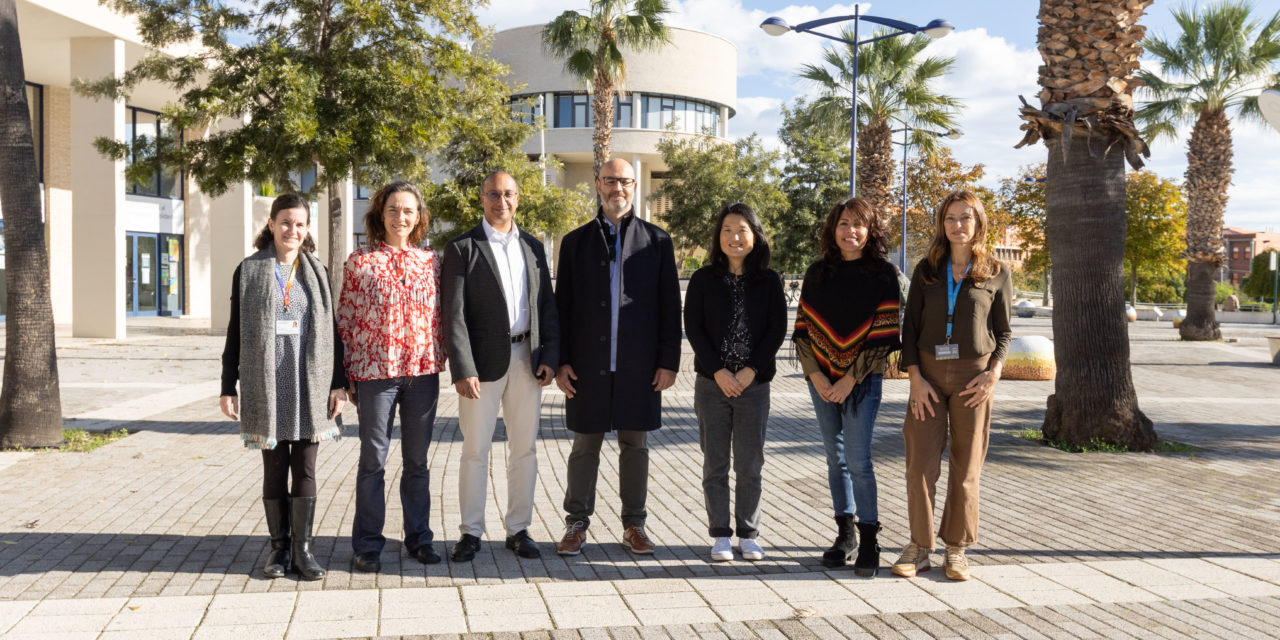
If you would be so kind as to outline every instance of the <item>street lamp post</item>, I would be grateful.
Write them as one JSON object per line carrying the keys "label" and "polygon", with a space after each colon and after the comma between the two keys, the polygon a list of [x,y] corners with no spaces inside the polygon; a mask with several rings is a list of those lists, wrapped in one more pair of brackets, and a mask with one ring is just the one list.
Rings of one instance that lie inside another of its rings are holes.
{"label": "street lamp post", "polygon": [[908,149],[910,145],[910,132],[914,130],[920,133],[937,137],[946,137],[953,140],[958,139],[962,134],[959,129],[954,129],[944,132],[918,129],[904,123],[902,129],[893,129],[891,133],[903,132],[904,137],[901,143],[895,141],[892,143],[903,146],[903,165],[902,188],[900,255],[900,268],[903,273],[907,272],[907,204],[908,164]]}
{"label": "street lamp post", "polygon": [[[922,33],[933,39],[944,37],[954,30],[954,26],[946,20],[936,19],[921,27],[903,21],[860,14],[861,7],[855,4],[855,13],[851,15],[830,17],[806,22],[792,26],[780,17],[769,17],[761,23],[760,28],[770,36],[780,36],[791,31],[809,33],[816,36],[850,45],[853,52],[853,61],[851,125],[850,198],[856,194],[856,155],[858,92],[858,50],[861,45],[906,34]],[[898,31],[859,41],[858,30],[860,21],[866,21],[899,30]],[[853,40],[814,31],[815,28],[846,21],[853,21]]]}

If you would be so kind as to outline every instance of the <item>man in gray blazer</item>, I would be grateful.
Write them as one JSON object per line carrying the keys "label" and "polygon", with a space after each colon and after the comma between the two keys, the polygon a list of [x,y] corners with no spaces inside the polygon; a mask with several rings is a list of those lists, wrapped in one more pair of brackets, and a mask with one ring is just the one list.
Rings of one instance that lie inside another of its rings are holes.
{"label": "man in gray blazer", "polygon": [[524,558],[540,557],[539,549],[528,535],[537,476],[536,441],[539,425],[541,387],[551,383],[560,355],[557,310],[543,244],[517,227],[514,219],[520,195],[514,177],[498,170],[481,183],[484,218],[480,224],[450,241],[444,252],[442,283],[446,345],[450,369],[459,398],[459,425],[464,438],[459,477],[461,536],[450,554],[454,561],[472,561],[485,529],[485,501],[489,456],[500,405],[507,433],[507,507],[504,518],[507,548]]}

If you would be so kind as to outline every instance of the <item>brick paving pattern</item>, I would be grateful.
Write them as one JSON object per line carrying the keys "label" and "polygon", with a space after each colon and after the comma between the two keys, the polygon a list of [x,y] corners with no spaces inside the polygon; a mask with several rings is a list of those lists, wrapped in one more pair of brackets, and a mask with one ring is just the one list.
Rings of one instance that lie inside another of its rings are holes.
{"label": "brick paving pattern", "polygon": [[[390,637],[423,634],[443,640],[581,640],[886,638],[1275,637],[1280,634],[1280,415],[1280,368],[1270,366],[1263,336],[1277,334],[1276,327],[1223,326],[1235,343],[1181,344],[1167,322],[1131,324],[1134,376],[1141,405],[1162,436],[1202,448],[1183,454],[1069,454],[1016,437],[1024,428],[1038,428],[1052,382],[1000,382],[984,486],[980,543],[969,553],[975,580],[949,584],[937,570],[910,581],[890,578],[886,567],[874,581],[822,568],[818,558],[834,533],[820,439],[804,383],[785,347],[772,391],[761,541],[768,555],[764,562],[709,563],[689,353],[675,388],[664,394],[664,428],[652,436],[648,533],[660,544],[654,556],[633,556],[620,546],[615,442],[606,440],[595,518],[582,556],[561,559],[551,545],[562,531],[564,470],[572,435],[563,426],[563,395],[545,393],[539,449],[540,481],[531,533],[544,549],[542,559],[519,559],[504,548],[499,512],[506,499],[502,464],[491,470],[487,542],[473,563],[423,566],[405,555],[399,544],[399,452],[388,456],[388,538],[381,575],[350,573],[350,530],[357,449],[354,410],[345,412],[349,437],[320,448],[316,555],[330,572],[321,583],[260,577],[267,544],[260,504],[260,458],[240,445],[235,424],[220,416],[215,401],[222,339],[188,323],[164,319],[135,324],[128,342],[58,338],[65,412],[70,426],[129,429],[134,435],[91,453],[0,454],[0,633],[5,637]],[[906,539],[901,427],[907,382],[887,383],[874,443],[886,566]],[[456,396],[444,389],[430,460],[434,480],[432,524],[442,554],[458,537]],[[1051,334],[1048,319],[1017,320],[1014,335]],[[500,429],[492,459],[506,457]]]}

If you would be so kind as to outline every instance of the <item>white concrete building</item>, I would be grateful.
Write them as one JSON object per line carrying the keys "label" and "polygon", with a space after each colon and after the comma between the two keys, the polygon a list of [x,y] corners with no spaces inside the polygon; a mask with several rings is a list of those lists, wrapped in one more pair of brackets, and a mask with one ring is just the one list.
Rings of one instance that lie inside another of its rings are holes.
{"label": "white concrete building", "polygon": [[[728,40],[708,33],[672,27],[670,44],[655,53],[624,50],[627,68],[624,98],[615,98],[615,116],[610,155],[628,160],[635,167],[638,179],[636,209],[647,219],[664,211],[663,204],[649,199],[667,168],[657,150],[657,142],[666,134],[668,125],[674,125],[679,135],[691,136],[704,131],[721,138],[728,138],[728,121],[735,113],[737,86],[737,48]],[[544,153],[557,157],[565,167],[554,179],[560,187],[593,182],[592,123],[589,89],[564,71],[564,62],[545,53],[541,40],[542,24],[499,31],[493,37],[491,55],[512,69],[505,82],[518,88],[512,99],[541,98],[542,110],[533,107],[531,115],[545,115],[545,135],[534,134],[523,147],[532,158]]]}
{"label": "white concrete building", "polygon": [[[167,126],[159,112],[177,96],[164,85],[141,85],[127,101],[85,98],[71,91],[73,80],[120,76],[148,53],[132,20],[99,5],[98,0],[17,0],[19,28],[43,202],[55,323],[70,325],[76,337],[125,338],[127,317],[135,315],[182,315],[208,319],[215,332],[227,326],[231,276],[265,223],[271,198],[257,196],[255,186],[245,182],[212,199],[182,173],[162,174],[139,184],[127,184],[123,176],[128,161],[110,161],[97,152],[92,141],[103,136],[124,140],[156,134]],[[633,162],[640,180],[636,205],[643,215],[661,214],[661,204],[648,202],[665,169],[655,146],[671,122],[686,136],[705,129],[726,139],[736,97],[736,48],[724,38],[691,30],[673,29],[671,45],[656,53],[628,52],[628,95],[618,104],[612,153]],[[514,97],[541,95],[546,106],[546,136],[532,135],[524,150],[534,157],[544,150],[564,162],[564,170],[554,178],[562,187],[592,181],[591,124],[587,90],[562,72],[563,64],[542,52],[539,25],[498,32],[492,54],[512,68],[509,84],[523,87]],[[362,218],[370,191],[347,182],[341,186],[348,249],[363,239]],[[313,204],[312,229],[320,253],[327,256],[327,199],[319,195]],[[0,289],[0,319],[5,315],[3,293]],[[186,130],[185,140],[205,133]]]}

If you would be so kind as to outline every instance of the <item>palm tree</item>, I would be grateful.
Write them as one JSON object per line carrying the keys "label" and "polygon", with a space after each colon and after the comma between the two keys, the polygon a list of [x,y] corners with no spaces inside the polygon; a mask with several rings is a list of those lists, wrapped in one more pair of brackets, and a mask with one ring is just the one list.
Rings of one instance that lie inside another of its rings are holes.
{"label": "palm tree", "polygon": [[543,44],[553,56],[564,59],[566,72],[593,87],[592,112],[594,121],[593,144],[593,172],[598,174],[600,166],[609,159],[614,112],[615,89],[625,85],[627,67],[622,48],[640,51],[657,50],[670,41],[669,29],[663,19],[669,12],[666,0],[592,0],[587,14],[571,10],[566,11],[550,22],[543,31]]}
{"label": "palm tree", "polygon": [[1067,0],[1040,0],[1038,41],[1044,63],[1039,69],[1040,109],[1024,104],[1021,113],[1026,134],[1018,147],[1044,139],[1048,148],[1045,189],[1045,202],[1055,305],[1052,319],[1057,373],[1054,393],[1048,398],[1043,433],[1047,439],[1081,446],[1099,440],[1135,450],[1151,450],[1158,441],[1151,421],[1139,410],[1131,373],[1123,274],[1126,221],[1124,161],[1139,167],[1146,149],[1133,124],[1132,92],[1135,88],[1144,28],[1137,24],[1151,0],[1121,3]]}
{"label": "palm tree", "polygon": [[7,307],[3,387],[0,393],[0,448],[53,446],[62,442],[62,420],[49,281],[49,264],[46,249],[29,109],[26,99],[24,70],[19,39],[15,0],[0,0],[0,89],[0,95],[8,96],[0,110],[0,200],[3,205],[7,295]]}
{"label": "palm tree", "polygon": [[1151,100],[1137,112],[1148,139],[1174,136],[1177,125],[1194,124],[1188,146],[1185,189],[1187,194],[1187,316],[1179,328],[1183,340],[1214,340],[1222,337],[1213,311],[1216,289],[1214,278],[1225,256],[1221,235],[1231,176],[1232,145],[1229,113],[1262,122],[1257,96],[1262,88],[1280,88],[1280,11],[1263,24],[1251,19],[1251,6],[1244,2],[1220,2],[1201,11],[1194,7],[1172,12],[1180,30],[1172,40],[1154,36],[1143,43],[1160,64],[1161,73],[1142,72],[1139,77],[1146,83]]}
{"label": "palm tree", "polygon": [[[951,57],[932,56],[921,58],[921,53],[932,40],[923,34],[878,40],[863,47],[858,54],[859,142],[856,152],[858,195],[870,200],[883,218],[898,210],[890,187],[896,168],[891,133],[893,120],[917,129],[946,131],[957,127],[956,116],[961,104],[956,98],[935,92],[930,83],[948,73],[955,60]],[[854,51],[853,45],[844,44],[825,48],[822,65],[805,64],[799,73],[801,77],[817,84],[821,93],[809,110],[811,124],[849,133]],[[931,152],[938,143],[938,137],[916,130],[912,143],[924,152]],[[853,30],[845,29],[840,36],[846,40],[855,41]]]}

